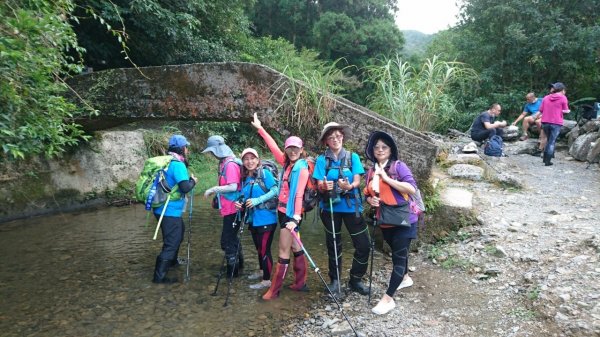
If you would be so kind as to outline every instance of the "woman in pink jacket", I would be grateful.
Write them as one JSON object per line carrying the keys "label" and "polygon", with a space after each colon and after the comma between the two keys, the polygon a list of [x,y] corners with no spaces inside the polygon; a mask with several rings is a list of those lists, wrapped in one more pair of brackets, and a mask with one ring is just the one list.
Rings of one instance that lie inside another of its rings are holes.
{"label": "woman in pink jacket", "polygon": [[283,172],[281,176],[278,200],[279,204],[277,209],[278,219],[281,228],[279,239],[279,258],[271,278],[272,282],[268,291],[262,297],[265,301],[277,298],[280,292],[293,254],[293,268],[295,276],[294,282],[289,288],[296,291],[306,291],[307,262],[301,246],[294,240],[292,231],[299,231],[302,219],[303,196],[309,177],[308,163],[305,159],[307,155],[303,148],[303,142],[299,137],[293,136],[286,139],[283,152],[278,146],[275,141],[262,126],[255,113],[254,119],[251,123],[256,129],[267,145],[278,163],[283,166]]}
{"label": "woman in pink jacket", "polygon": [[557,139],[564,121],[563,114],[570,112],[568,105],[568,101],[565,95],[566,86],[561,82],[557,82],[552,85],[553,92],[543,98],[540,110],[542,116],[541,120],[542,124],[542,128],[547,138],[547,142],[544,149],[543,160],[546,167],[554,164],[550,161],[554,157],[555,145]]}

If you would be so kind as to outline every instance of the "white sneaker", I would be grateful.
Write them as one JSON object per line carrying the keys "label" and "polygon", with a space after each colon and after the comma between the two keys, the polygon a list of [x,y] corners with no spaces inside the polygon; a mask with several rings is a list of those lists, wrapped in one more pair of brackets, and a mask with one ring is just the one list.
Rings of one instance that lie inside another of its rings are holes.
{"label": "white sneaker", "polygon": [[386,303],[382,300],[380,300],[378,304],[373,308],[372,309],[373,314],[382,315],[387,313],[396,307],[395,302],[393,299],[391,301]]}
{"label": "white sneaker", "polygon": [[400,289],[409,287],[413,285],[414,283],[411,277],[407,275],[406,275],[400,285],[398,286],[397,290],[401,290]]}
{"label": "white sneaker", "polygon": [[262,277],[263,276],[263,272],[259,270],[259,271],[256,272],[247,276],[247,279],[252,280],[256,280]]}
{"label": "white sneaker", "polygon": [[271,281],[269,280],[264,280],[258,283],[254,284],[253,284],[248,287],[251,289],[260,289],[269,288],[271,285]]}

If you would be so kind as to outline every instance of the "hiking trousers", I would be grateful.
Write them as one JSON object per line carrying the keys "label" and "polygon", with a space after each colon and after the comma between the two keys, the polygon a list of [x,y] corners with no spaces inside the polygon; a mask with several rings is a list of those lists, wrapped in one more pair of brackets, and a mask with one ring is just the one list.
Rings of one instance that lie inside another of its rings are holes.
{"label": "hiking trousers", "polygon": [[501,128],[492,128],[474,132],[472,130],[471,135],[472,140],[477,141],[481,141],[479,142],[489,139],[491,139],[492,136],[497,135],[501,137],[502,137],[503,133],[503,129]]}
{"label": "hiking trousers", "polygon": [[[182,218],[178,217],[164,216],[161,223],[161,228],[163,239],[163,244],[162,249],[158,257],[163,260],[173,261],[177,259],[177,253],[184,236],[185,226]],[[157,219],[161,218],[159,214],[154,214]]]}
{"label": "hiking trousers", "polygon": [[346,213],[338,212],[333,212],[336,239],[334,244],[332,227],[331,214],[330,210],[321,209],[320,216],[326,232],[326,242],[328,257],[329,276],[332,281],[337,279],[335,251],[337,247],[337,263],[341,276],[342,258],[341,229],[343,221],[350,235],[355,249],[353,257],[352,266],[350,271],[350,275],[357,278],[362,278],[365,274],[367,270],[370,248],[370,244],[368,230],[361,215],[357,217],[355,212]]}

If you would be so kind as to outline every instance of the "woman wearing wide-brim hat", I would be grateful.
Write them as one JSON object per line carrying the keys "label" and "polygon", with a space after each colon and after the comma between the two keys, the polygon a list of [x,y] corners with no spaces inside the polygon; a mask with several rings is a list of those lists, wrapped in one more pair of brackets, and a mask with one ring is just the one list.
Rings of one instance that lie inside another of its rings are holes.
{"label": "woman wearing wide-brim hat", "polygon": [[364,169],[360,161],[359,154],[344,149],[344,141],[350,137],[351,131],[348,126],[330,122],[323,127],[319,140],[326,148],[325,152],[317,157],[313,176],[318,182],[318,187],[322,197],[320,204],[320,216],[326,232],[326,243],[329,260],[328,267],[328,272],[331,282],[328,287],[338,294],[341,288],[339,279],[342,271],[342,245],[341,234],[342,222],[346,226],[355,249],[350,274],[348,285],[350,289],[366,296],[369,290],[361,280],[367,270],[370,245],[368,230],[362,216],[362,200],[359,188]]}
{"label": "woman wearing wide-brim hat", "polygon": [[227,275],[230,278],[238,276],[240,269],[243,269],[244,260],[243,255],[237,234],[240,228],[241,223],[235,221],[238,213],[234,203],[239,197],[241,174],[240,166],[236,164],[236,159],[235,155],[222,136],[218,135],[212,135],[207,140],[207,147],[201,152],[211,154],[219,160],[218,169],[217,185],[206,190],[204,194],[205,198],[216,193],[216,202],[220,214],[223,219],[223,224],[220,241],[221,248],[224,252],[226,261]]}
{"label": "woman wearing wide-brim hat", "polygon": [[378,303],[371,311],[376,314],[385,314],[396,307],[393,297],[396,290],[411,286],[414,281],[407,275],[408,267],[408,254],[411,241],[417,237],[417,228],[418,216],[409,212],[407,221],[402,224],[394,224],[378,219],[384,219],[380,217],[383,206],[393,206],[406,205],[409,201],[409,196],[416,193],[417,184],[408,166],[398,158],[398,150],[395,142],[390,135],[382,131],[375,131],[369,137],[365,151],[365,157],[373,163],[373,167],[367,171],[367,184],[364,190],[365,199],[372,207],[377,208],[377,224],[380,228],[384,239],[391,249],[393,266],[389,284],[386,292]]}

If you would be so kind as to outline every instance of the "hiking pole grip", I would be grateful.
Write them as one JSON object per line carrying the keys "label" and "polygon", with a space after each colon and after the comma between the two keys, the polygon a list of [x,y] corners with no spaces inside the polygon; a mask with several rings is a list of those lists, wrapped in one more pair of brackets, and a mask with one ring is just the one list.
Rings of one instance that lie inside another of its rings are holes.
{"label": "hiking pole grip", "polygon": [[159,229],[163,218],[169,202],[170,200],[170,194],[169,194],[165,203],[157,224],[153,238],[153,240],[156,240]]}

